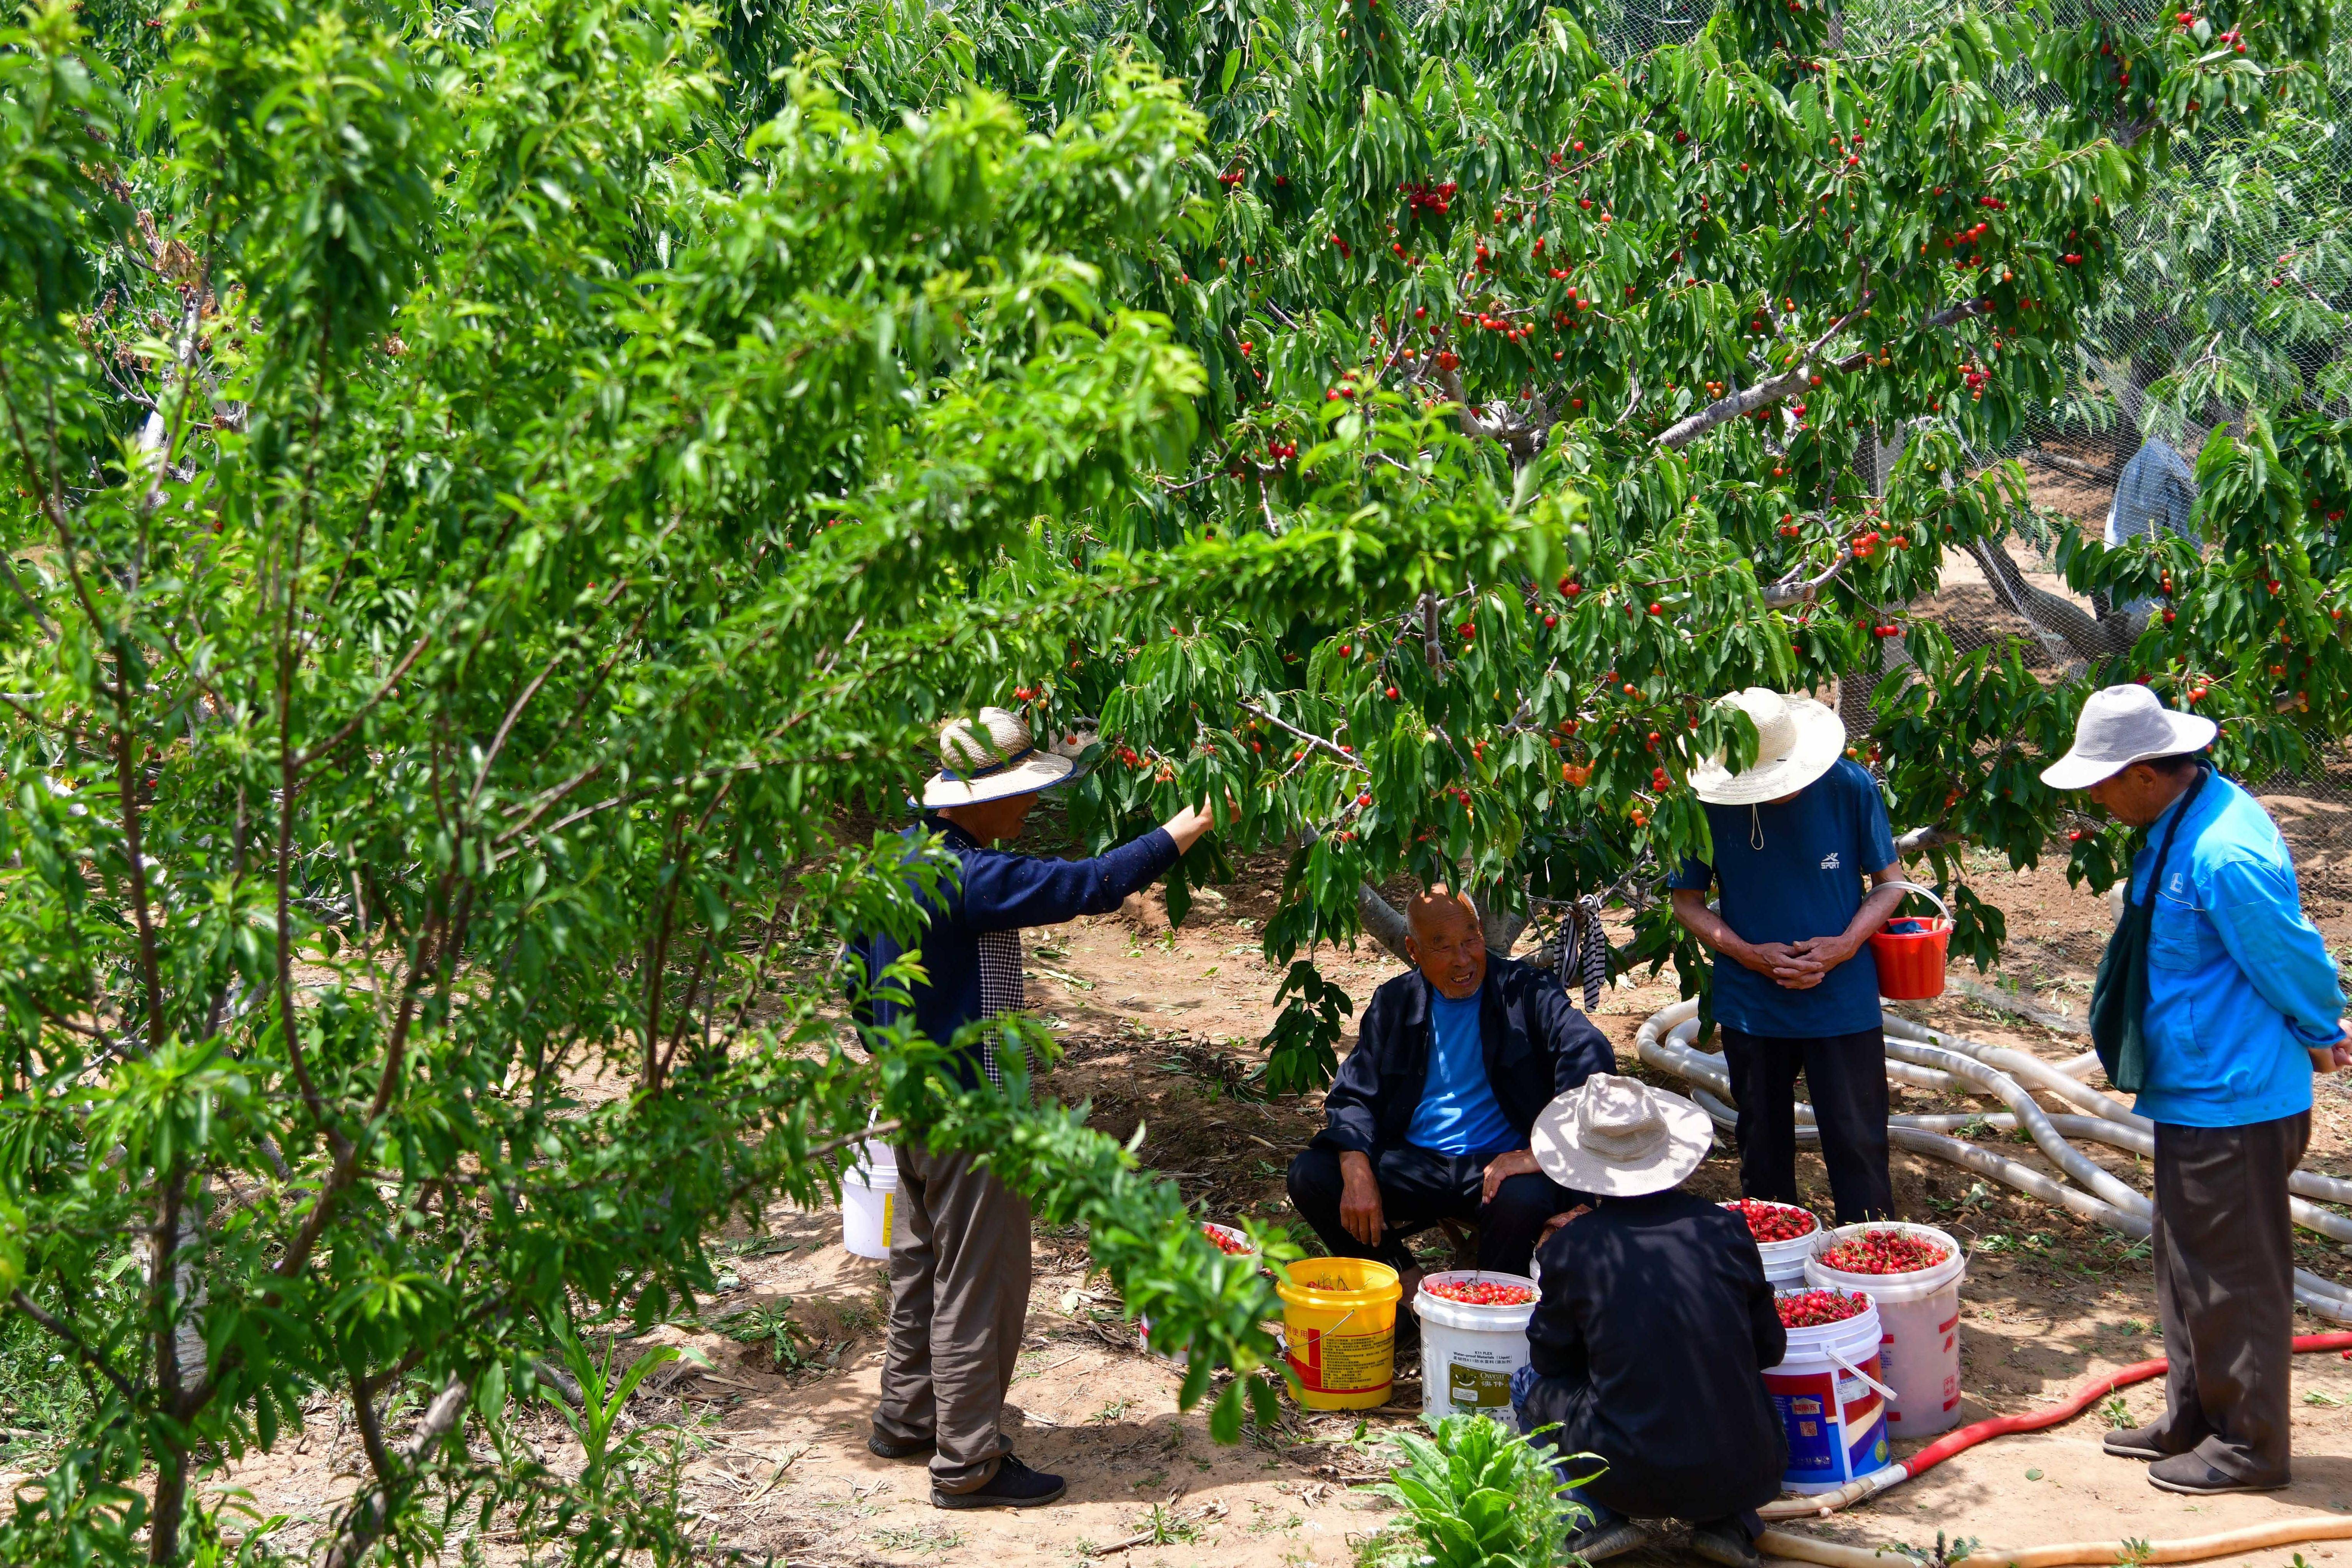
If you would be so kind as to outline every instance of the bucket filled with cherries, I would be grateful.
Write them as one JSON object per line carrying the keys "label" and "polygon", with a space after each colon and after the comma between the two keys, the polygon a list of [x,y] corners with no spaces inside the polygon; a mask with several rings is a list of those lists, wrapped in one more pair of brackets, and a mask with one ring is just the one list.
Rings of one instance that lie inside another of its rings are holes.
{"label": "bucket filled with cherries", "polygon": [[1817,1216],[1801,1206],[1767,1200],[1744,1198],[1725,1203],[1722,1206],[1745,1219],[1762,1258],[1767,1279],[1777,1288],[1801,1282],[1804,1277],[1804,1264],[1822,1226]]}
{"label": "bucket filled with cherries", "polygon": [[1843,1226],[1817,1234],[1804,1267],[1804,1282],[1812,1289],[1867,1293],[1874,1303],[1883,1327],[1885,1378],[1895,1392],[1888,1414],[1891,1434],[1898,1437],[1930,1436],[1957,1424],[1959,1413],[1958,1296],[1968,1260],[1957,1238],[1934,1227],[1891,1220]]}
{"label": "bucket filled with cherries", "polygon": [[[1228,1257],[1254,1261],[1258,1259],[1258,1249],[1244,1231],[1235,1227],[1201,1220],[1199,1228],[1204,1239]],[[1171,1361],[1182,1359],[1176,1352],[1181,1348],[1155,1345],[1151,1340],[1151,1324],[1148,1317],[1139,1317],[1136,1320],[1139,1337],[1144,1351]]]}

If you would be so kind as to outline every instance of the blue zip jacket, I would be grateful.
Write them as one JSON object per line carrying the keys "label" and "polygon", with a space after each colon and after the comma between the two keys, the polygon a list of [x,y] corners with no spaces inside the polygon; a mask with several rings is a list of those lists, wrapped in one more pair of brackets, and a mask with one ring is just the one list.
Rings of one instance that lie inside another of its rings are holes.
{"label": "blue zip jacket", "polygon": [[[1165,828],[1157,828],[1097,858],[1075,861],[1012,853],[985,847],[946,818],[931,816],[904,831],[911,852],[921,834],[937,833],[959,862],[959,872],[925,903],[931,918],[915,950],[905,948],[885,934],[869,934],[850,944],[852,959],[863,963],[865,974],[877,974],[907,951],[918,951],[928,982],[908,987],[914,1023],[922,1035],[944,1046],[961,1026],[982,1017],[978,940],[981,933],[1067,922],[1080,915],[1108,913],[1169,870],[1181,854]],[[908,1010],[887,1002],[856,1008],[858,1022],[886,1027]],[[957,1072],[967,1087],[978,1087],[981,1076],[976,1052],[957,1059]]]}
{"label": "blue zip jacket", "polygon": [[[2286,846],[2263,808],[2239,786],[2217,774],[2210,779],[2174,842],[2154,907],[2148,956],[2148,996],[2143,1025],[2147,1053],[2146,1086],[2137,1100],[2137,1111],[2158,1122],[2192,1127],[2233,1127],[2291,1116],[2311,1109],[2313,1073],[2305,1047],[2333,1046],[2340,1037],[2345,997],[2323,938],[2302,914],[2296,879]],[[2144,902],[2154,856],[2186,794],[2153,824],[2133,863],[2131,898]]]}

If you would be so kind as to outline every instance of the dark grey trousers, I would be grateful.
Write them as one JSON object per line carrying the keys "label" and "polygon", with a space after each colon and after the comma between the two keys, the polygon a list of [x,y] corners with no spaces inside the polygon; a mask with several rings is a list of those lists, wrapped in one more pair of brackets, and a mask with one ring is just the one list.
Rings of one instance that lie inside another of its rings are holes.
{"label": "dark grey trousers", "polygon": [[2284,1483],[2290,1476],[2294,1254],[2287,1181],[2309,1142],[2311,1114],[2227,1128],[2156,1125],[2154,1167],[2156,1220],[2152,1241],[2158,1307],[2168,1366],[2167,1414],[2150,1431],[2158,1447],[2173,1452],[2192,1447],[2211,1468],[2247,1484]]}
{"label": "dark grey trousers", "polygon": [[1031,1212],[1027,1201],[964,1154],[937,1156],[921,1147],[894,1146],[900,1183],[889,1265],[891,1298],[886,1361],[874,1426],[878,1435],[898,1443],[937,1442],[929,1474],[939,1490],[960,1494],[987,1484],[1012,1446],[998,1430],[1002,1409],[1020,1353],[1031,1285]]}
{"label": "dark grey trousers", "polygon": [[1851,1034],[1814,1038],[1759,1037],[1726,1026],[1719,1032],[1737,1104],[1735,1136],[1740,1160],[1742,1194],[1748,1198],[1802,1205],[1796,1181],[1795,1082],[1800,1070],[1805,1076],[1839,1225],[1894,1216],[1888,1136],[1889,1094],[1883,1029],[1876,1027]]}

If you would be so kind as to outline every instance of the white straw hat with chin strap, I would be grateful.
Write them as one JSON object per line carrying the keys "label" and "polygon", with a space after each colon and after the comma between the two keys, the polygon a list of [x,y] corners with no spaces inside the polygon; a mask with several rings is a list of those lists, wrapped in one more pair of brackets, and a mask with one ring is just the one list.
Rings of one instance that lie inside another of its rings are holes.
{"label": "white straw hat with chin strap", "polygon": [[951,721],[942,728],[940,740],[940,772],[927,782],[920,803],[926,809],[970,805],[1032,793],[1065,780],[1075,771],[1073,761],[1035,745],[1029,725],[1018,715],[997,706],[981,709],[977,724],[962,720]]}

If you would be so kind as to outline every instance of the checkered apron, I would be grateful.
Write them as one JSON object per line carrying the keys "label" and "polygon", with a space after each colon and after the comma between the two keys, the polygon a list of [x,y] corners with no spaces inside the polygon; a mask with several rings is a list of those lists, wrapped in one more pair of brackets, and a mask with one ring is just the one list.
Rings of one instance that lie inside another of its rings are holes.
{"label": "checkered apron", "polygon": [[[1026,1008],[1023,942],[1019,930],[982,932],[977,939],[982,1021],[988,1021]],[[982,1068],[991,1084],[1001,1091],[1003,1079],[992,1042],[982,1042]]]}

